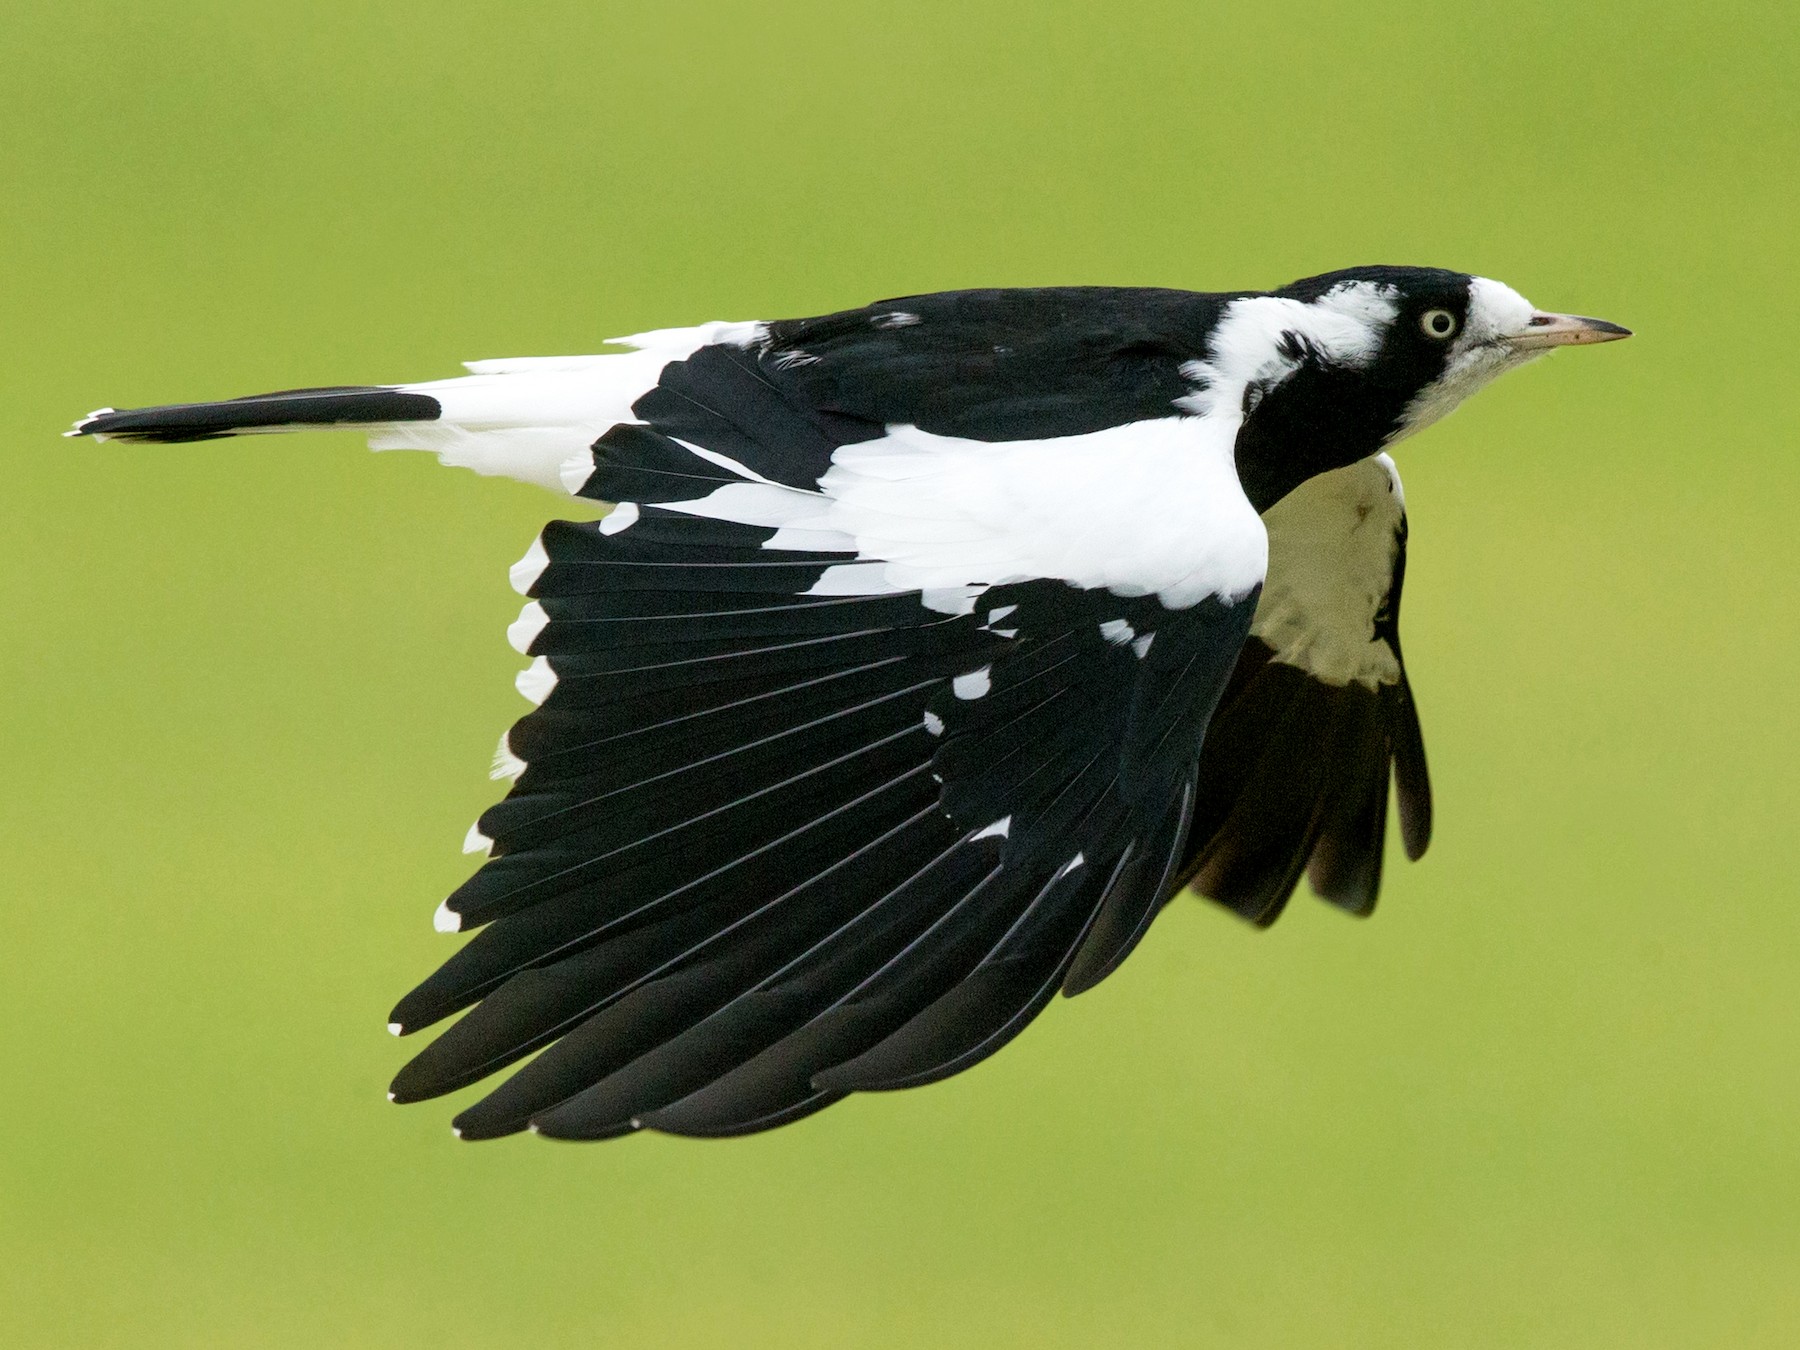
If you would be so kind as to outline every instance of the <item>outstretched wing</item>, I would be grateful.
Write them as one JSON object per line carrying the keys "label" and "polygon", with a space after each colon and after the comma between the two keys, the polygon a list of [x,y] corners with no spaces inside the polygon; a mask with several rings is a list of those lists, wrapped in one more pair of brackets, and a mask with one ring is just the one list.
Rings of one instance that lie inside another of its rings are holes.
{"label": "outstretched wing", "polygon": [[1398,626],[1406,553],[1406,515],[1399,477],[1390,458],[1383,454],[1309,480],[1268,511],[1269,571],[1253,626],[1209,731],[1201,760],[1196,818],[1180,873],[1182,881],[1260,925],[1275,922],[1304,872],[1319,896],[1357,915],[1372,913],[1380,884],[1391,770],[1404,848],[1415,861],[1425,852],[1431,832],[1431,795],[1418,716],[1402,660]]}
{"label": "outstretched wing", "polygon": [[1114,329],[1059,297],[1067,341],[1040,314],[1018,317],[1015,351],[979,297],[931,297],[769,330],[757,343],[709,345],[667,366],[624,423],[600,436],[581,495],[619,504],[602,522],[551,524],[513,575],[530,600],[512,636],[534,659],[520,686],[538,705],[502,742],[513,791],[476,824],[493,857],[445,903],[442,926],[482,930],[394,1010],[401,1033],[471,1009],[400,1071],[392,1095],[404,1102],[446,1093],[542,1052],[457,1119],[464,1138],[532,1129],[562,1137],[603,1138],[641,1127],[715,1136],[771,1128],[857,1091],[912,1086],[960,1071],[1014,1036],[1059,988],[1079,992],[1118,965],[1172,890],[1201,788],[1195,766],[1207,722],[1249,630],[1267,543],[1231,468],[1230,430],[1173,412],[1185,350],[1139,329]]}

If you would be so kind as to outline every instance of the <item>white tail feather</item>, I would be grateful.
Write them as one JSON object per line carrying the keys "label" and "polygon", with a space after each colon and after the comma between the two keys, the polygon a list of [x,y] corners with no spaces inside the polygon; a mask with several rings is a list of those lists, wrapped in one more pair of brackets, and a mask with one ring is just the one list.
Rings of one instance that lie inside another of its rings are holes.
{"label": "white tail feather", "polygon": [[510,477],[569,494],[586,481],[562,470],[613,425],[636,421],[631,406],[655,385],[666,365],[710,344],[750,345],[764,333],[762,324],[716,322],[688,328],[658,330],[611,341],[630,350],[600,355],[496,359],[467,362],[468,376],[396,387],[402,392],[427,395],[437,400],[442,410],[437,420],[379,424],[370,428],[369,443],[374,450],[415,449],[436,453],[441,462],[489,476]]}

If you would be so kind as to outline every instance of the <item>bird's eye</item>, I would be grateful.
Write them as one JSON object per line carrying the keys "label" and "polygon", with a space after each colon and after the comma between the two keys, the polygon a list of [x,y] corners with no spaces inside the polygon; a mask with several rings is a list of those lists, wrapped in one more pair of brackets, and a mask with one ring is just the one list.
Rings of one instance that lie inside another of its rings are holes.
{"label": "bird's eye", "polygon": [[1426,311],[1420,318],[1421,329],[1427,336],[1440,341],[1449,339],[1457,330],[1457,320],[1454,314],[1448,310],[1439,308]]}

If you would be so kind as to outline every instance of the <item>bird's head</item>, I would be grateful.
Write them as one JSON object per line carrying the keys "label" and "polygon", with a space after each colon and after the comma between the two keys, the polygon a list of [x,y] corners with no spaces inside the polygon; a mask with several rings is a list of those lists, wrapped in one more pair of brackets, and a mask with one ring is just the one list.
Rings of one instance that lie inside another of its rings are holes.
{"label": "bird's head", "polygon": [[1491,279],[1434,268],[1369,266],[1303,279],[1273,292],[1234,299],[1219,324],[1206,361],[1192,369],[1215,398],[1227,389],[1226,371],[1238,375],[1245,421],[1239,440],[1239,473],[1260,509],[1315,473],[1363,458],[1437,421],[1492,379],[1557,347],[1607,342],[1630,336],[1630,330],[1603,320],[1538,310],[1510,287]]}
{"label": "bird's head", "polygon": [[1441,269],[1379,266],[1350,269],[1294,282],[1275,294],[1332,309],[1364,310],[1378,342],[1363,368],[1366,378],[1392,394],[1406,396],[1385,442],[1391,444],[1438,420],[1494,378],[1557,347],[1614,341],[1631,335],[1630,330],[1604,320],[1539,310],[1511,287],[1491,279]]}

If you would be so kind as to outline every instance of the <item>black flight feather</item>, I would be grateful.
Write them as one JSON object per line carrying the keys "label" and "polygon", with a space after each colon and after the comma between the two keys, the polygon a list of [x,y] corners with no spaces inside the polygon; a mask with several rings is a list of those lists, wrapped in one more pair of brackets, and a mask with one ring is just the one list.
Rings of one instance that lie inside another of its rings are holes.
{"label": "black flight feather", "polygon": [[[543,702],[508,734],[507,748],[525,764],[508,796],[478,822],[494,856],[445,902],[464,927],[483,930],[393,1011],[403,1032],[470,1009],[395,1078],[398,1101],[447,1093],[540,1052],[457,1121],[468,1139],[533,1127],[563,1137],[608,1137],[641,1125],[682,1133],[726,1134],[767,1127],[820,1108],[849,1090],[940,1078],[983,1057],[1019,1031],[1064,982],[1085,934],[1097,935],[1074,989],[1114,969],[1168,895],[1194,793],[1192,776],[1205,726],[1248,625],[1255,597],[1178,609],[1042,580],[989,589],[970,613],[932,609],[918,592],[864,596],[810,595],[827,568],[857,555],[772,549],[774,531],[658,507],[735,483],[772,479],[803,490],[836,445],[870,432],[860,413],[821,415],[784,370],[727,355],[683,363],[637,411],[657,421],[602,436],[585,493],[639,502],[624,522],[554,523],[541,536],[542,565],[528,587],[546,619],[529,645],[556,678]],[[800,454],[771,460],[756,440],[773,425]],[[699,445],[744,467],[726,467],[689,449]],[[1118,639],[1119,624],[1148,638],[1135,647]]]}

